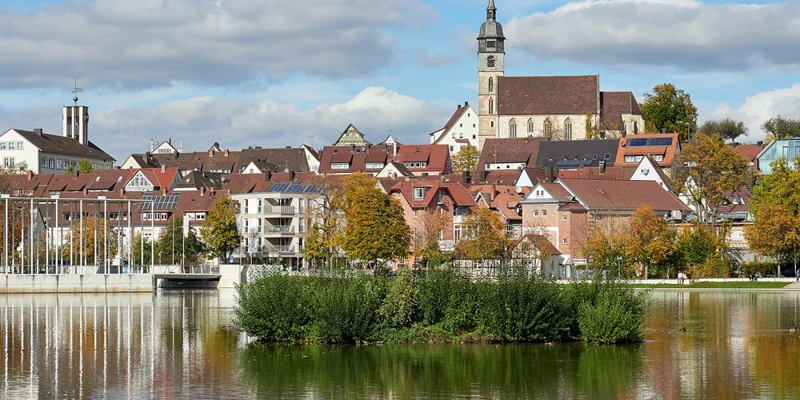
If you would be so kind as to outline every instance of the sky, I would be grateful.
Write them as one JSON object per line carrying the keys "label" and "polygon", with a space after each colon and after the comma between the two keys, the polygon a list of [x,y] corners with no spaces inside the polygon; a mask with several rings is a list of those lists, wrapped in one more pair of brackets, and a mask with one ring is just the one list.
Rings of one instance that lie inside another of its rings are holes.
{"label": "sky", "polygon": [[[148,151],[150,139],[184,141],[184,151],[205,151],[216,141],[224,148],[297,146],[304,143],[318,148],[332,143],[351,122],[375,144],[391,134],[404,143],[427,143],[429,133],[443,126],[458,104],[477,102],[477,31],[486,17],[486,0],[3,0],[0,11],[0,130],[44,128],[46,133],[61,134],[61,106],[72,104],[74,82],[84,89],[78,103],[90,107],[90,140],[122,162],[130,154]],[[593,0],[569,2],[542,0],[495,0],[506,37],[506,76],[600,74],[601,91],[631,90],[639,101],[658,84],[669,82],[690,94],[702,120],[728,117],[744,121],[750,132],[743,142],[762,140],[761,122],[777,114],[800,119],[800,0],[733,2],[678,0]]]}

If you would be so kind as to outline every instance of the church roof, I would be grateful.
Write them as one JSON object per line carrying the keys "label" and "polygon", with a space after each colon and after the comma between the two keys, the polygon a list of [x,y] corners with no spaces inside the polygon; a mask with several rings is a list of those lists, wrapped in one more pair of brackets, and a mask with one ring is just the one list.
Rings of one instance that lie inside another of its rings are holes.
{"label": "church roof", "polygon": [[622,130],[622,114],[642,115],[641,109],[632,92],[600,92],[601,121],[605,129]]}
{"label": "church roof", "polygon": [[589,76],[565,76],[499,77],[497,86],[498,94],[498,114],[503,115],[519,115],[576,114],[597,113],[599,109],[599,76],[594,74]]}
{"label": "church roof", "polygon": [[40,134],[32,131],[12,129],[43,152],[48,153],[72,156],[89,160],[117,161],[114,158],[105,152],[90,141],[86,147],[75,139],[62,136],[48,134],[44,133]]}

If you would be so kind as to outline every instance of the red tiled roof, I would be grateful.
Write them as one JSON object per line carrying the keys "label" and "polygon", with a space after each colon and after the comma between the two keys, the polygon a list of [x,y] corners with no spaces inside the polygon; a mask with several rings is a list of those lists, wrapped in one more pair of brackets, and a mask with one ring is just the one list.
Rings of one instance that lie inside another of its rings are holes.
{"label": "red tiled roof", "polygon": [[538,156],[540,144],[549,139],[538,137],[536,138],[519,138],[487,139],[484,144],[480,156],[476,172],[484,171],[487,163],[525,163],[527,167],[534,167]]}
{"label": "red tiled roof", "polygon": [[741,145],[733,146],[733,150],[735,151],[748,161],[748,162],[755,163],[756,158],[763,149],[763,147],[756,144],[743,144]]}
{"label": "red tiled roof", "polygon": [[[413,181],[401,181],[389,190],[388,194],[401,193],[408,204],[414,208],[427,206],[437,197],[439,189],[445,189],[455,204],[462,207],[473,207],[477,204],[469,191],[465,187],[459,183],[453,182],[442,182],[438,180],[417,180]],[[413,199],[413,193],[415,188],[428,188],[425,198],[420,200]]]}
{"label": "red tiled roof", "polygon": [[598,113],[600,108],[599,101],[599,75],[589,76],[563,76],[499,77],[497,85],[498,101],[498,115],[530,115]]}
{"label": "red tiled roof", "polygon": [[601,180],[571,179],[563,179],[559,181],[584,204],[591,210],[606,210],[633,211],[637,209],[643,204],[648,204],[654,211],[661,212],[676,210],[685,211],[689,210],[685,204],[680,201],[676,195],[661,188],[658,183],[650,181],[623,181]]}
{"label": "red tiled roof", "polygon": [[[630,135],[620,140],[619,148],[617,152],[617,156],[614,166],[633,166],[638,165],[639,161],[631,162],[625,162],[625,155],[642,156],[650,154],[663,156],[663,160],[657,163],[662,167],[671,167],[676,157],[680,151],[679,133],[668,133],[666,134],[644,134]],[[657,145],[653,146],[628,146],[627,142],[631,140],[644,139],[672,139],[672,146]]]}

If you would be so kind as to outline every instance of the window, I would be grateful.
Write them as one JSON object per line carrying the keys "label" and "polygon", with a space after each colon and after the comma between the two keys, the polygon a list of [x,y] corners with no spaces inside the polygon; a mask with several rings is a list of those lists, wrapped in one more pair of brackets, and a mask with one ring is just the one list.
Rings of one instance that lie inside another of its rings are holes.
{"label": "window", "polygon": [[517,129],[516,123],[513,119],[509,124],[509,137],[512,138],[516,138],[517,134]]}
{"label": "window", "polygon": [[487,49],[496,49],[496,41],[494,40],[487,40]]}
{"label": "window", "polygon": [[0,150],[5,150],[7,145],[7,143],[5,142],[0,142]]}
{"label": "window", "polygon": [[565,120],[564,130],[565,134],[564,136],[564,140],[572,140],[572,125],[570,119]]}
{"label": "window", "polygon": [[534,216],[539,216],[539,210],[534,210]]}
{"label": "window", "polygon": [[54,169],[55,167],[55,160],[54,158],[50,158],[49,161],[49,167],[50,169]]}
{"label": "window", "polygon": [[545,136],[549,137],[552,133],[552,123],[549,118],[546,120],[545,121],[543,127],[543,129]]}
{"label": "window", "polygon": [[562,244],[566,245],[567,243],[567,239],[562,239]]}
{"label": "window", "polygon": [[463,123],[461,123],[460,122],[459,127],[463,128]]}
{"label": "window", "polygon": [[416,218],[418,217],[418,211],[419,210],[415,209],[413,211],[413,217]]}
{"label": "window", "polygon": [[41,164],[43,168],[46,168],[48,165],[48,158],[46,157],[42,157],[41,160]]}
{"label": "window", "polygon": [[198,220],[205,220],[206,215],[203,213],[199,213],[196,215],[197,219]]}
{"label": "window", "polygon": [[491,121],[490,123],[490,127],[493,128],[494,128],[494,121]]}
{"label": "window", "polygon": [[562,221],[567,221],[568,219],[567,215],[563,215],[562,217]]}
{"label": "window", "polygon": [[455,139],[456,138],[456,134],[454,131],[452,134],[452,138]]}
{"label": "window", "polygon": [[459,133],[459,138],[462,139],[463,139],[463,132]]}
{"label": "window", "polygon": [[4,157],[4,164],[2,164],[6,167],[14,167],[15,163],[14,157]]}
{"label": "window", "polygon": [[454,151],[454,146],[452,145],[449,146],[449,151],[452,152]]}
{"label": "window", "polygon": [[331,168],[334,169],[349,169],[349,164],[347,163],[332,163]]}
{"label": "window", "polygon": [[638,125],[636,121],[634,121],[633,124],[633,132],[634,134],[638,134]]}
{"label": "window", "polygon": [[664,158],[662,155],[657,155],[654,157],[655,161],[659,162],[663,162]]}
{"label": "window", "polygon": [[542,211],[542,216],[547,216],[547,211],[548,210],[544,209]]}
{"label": "window", "polygon": [[425,188],[415,188],[414,191],[414,199],[423,199],[425,195]]}
{"label": "window", "polygon": [[476,135],[474,133],[472,136],[473,141],[474,140],[476,139]]}
{"label": "window", "polygon": [[611,156],[611,154],[609,153],[605,153],[604,156],[604,160],[610,160]]}
{"label": "window", "polygon": [[381,169],[385,166],[384,163],[380,162],[371,162],[366,164],[366,168],[369,169]]}
{"label": "window", "polygon": [[494,102],[492,98],[490,98],[489,101],[489,114],[493,114],[494,112]]}
{"label": "window", "polygon": [[635,157],[633,156],[625,156],[625,161],[626,163],[630,163],[635,162]]}
{"label": "window", "polygon": [[494,56],[489,56],[487,59],[487,67],[495,67],[495,63],[496,59]]}
{"label": "window", "polygon": [[788,146],[783,146],[782,149],[782,157],[784,158],[788,158]]}
{"label": "window", "polygon": [[527,127],[528,133],[533,133],[534,131],[534,122],[532,118],[528,120],[528,129]]}
{"label": "window", "polygon": [[493,77],[490,77],[488,81],[488,91],[489,93],[493,93],[494,85]]}

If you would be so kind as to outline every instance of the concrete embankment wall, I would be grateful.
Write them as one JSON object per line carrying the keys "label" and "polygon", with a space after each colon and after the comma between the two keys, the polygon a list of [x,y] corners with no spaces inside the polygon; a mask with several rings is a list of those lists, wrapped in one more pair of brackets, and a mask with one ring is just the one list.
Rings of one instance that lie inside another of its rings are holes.
{"label": "concrete embankment wall", "polygon": [[25,275],[9,274],[0,276],[0,294],[33,293],[119,293],[150,292],[154,291],[152,276],[148,274],[97,275],[93,274],[79,275]]}

